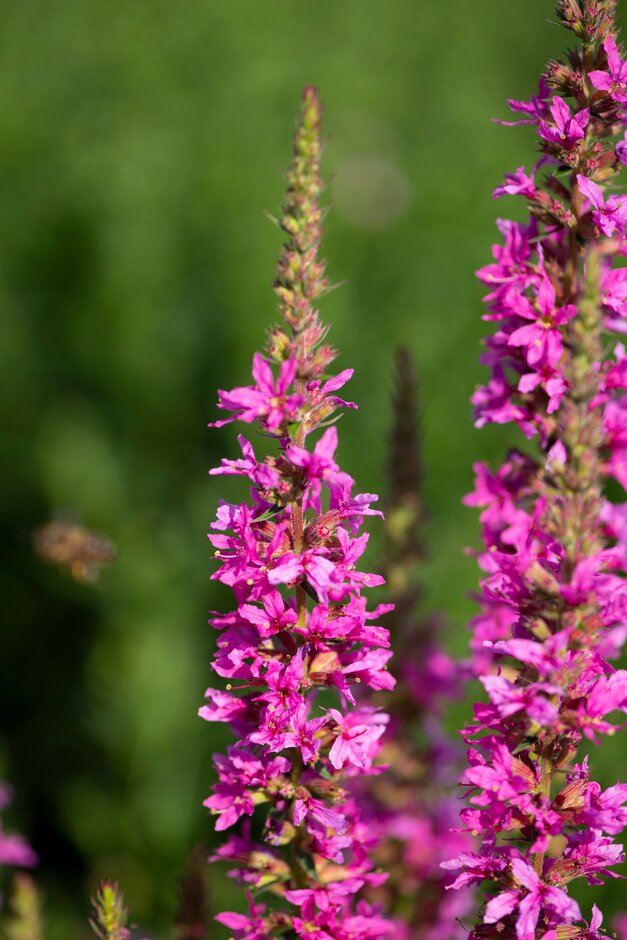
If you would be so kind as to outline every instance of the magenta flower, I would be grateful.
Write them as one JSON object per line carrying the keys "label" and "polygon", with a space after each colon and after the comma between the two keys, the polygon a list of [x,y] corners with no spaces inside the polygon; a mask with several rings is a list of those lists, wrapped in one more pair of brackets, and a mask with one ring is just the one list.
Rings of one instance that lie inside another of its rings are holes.
{"label": "magenta flower", "polygon": [[560,889],[549,885],[542,881],[533,868],[522,859],[513,858],[511,862],[512,873],[521,886],[529,890],[523,897],[521,890],[505,891],[487,903],[483,923],[495,924],[518,908],[518,916],[516,924],[516,940],[536,940],[536,929],[541,912],[547,911],[556,916],[560,923],[570,923],[581,918],[581,913],[576,902]]}
{"label": "magenta flower", "polygon": [[553,366],[549,362],[539,363],[536,370],[522,375],[517,386],[518,390],[524,394],[528,394],[539,388],[545,393],[548,400],[547,405],[547,415],[553,414],[559,407],[567,390],[567,384],[563,375]]}
{"label": "magenta flower", "polygon": [[620,195],[612,195],[605,201],[601,187],[592,180],[579,174],[577,180],[580,191],[590,202],[594,208],[592,218],[602,234],[608,237],[612,237],[616,231],[625,236],[627,224],[627,197]]}
{"label": "magenta flower", "polygon": [[280,479],[278,472],[267,464],[257,462],[252,445],[240,434],[237,440],[242,450],[243,458],[234,460],[222,459],[220,467],[208,471],[212,475],[243,475],[249,477],[252,482],[261,489],[273,489],[278,486]]}
{"label": "magenta flower", "polygon": [[383,733],[388,719],[387,715],[379,715],[373,710],[367,711],[363,709],[343,715],[336,709],[329,709],[328,714],[336,724],[336,737],[329,754],[329,760],[336,769],[341,769],[347,763],[360,768],[366,768],[371,766],[373,757],[377,755],[379,748],[377,744]]}
{"label": "magenta flower", "polygon": [[233,932],[234,940],[267,940],[267,922],[265,916],[265,905],[255,905],[251,894],[247,892],[250,914],[246,915],[230,912],[226,912],[216,915],[215,919]]}
{"label": "magenta flower", "polygon": [[274,715],[288,714],[298,708],[302,701],[300,690],[304,675],[304,651],[302,647],[297,653],[290,658],[289,662],[285,665],[275,660],[270,661],[263,676],[264,684],[268,687],[268,691],[259,696],[259,700],[267,702],[268,710]]}
{"label": "magenta flower", "polygon": [[238,612],[243,619],[254,625],[259,635],[264,639],[282,631],[292,629],[297,622],[298,618],[294,609],[287,606],[281,594],[276,590],[270,590],[261,597],[262,607],[251,604],[244,604],[239,607]]}
{"label": "magenta flower", "polygon": [[263,725],[256,731],[248,736],[248,740],[252,743],[265,745],[269,751],[282,751],[288,748],[299,748],[304,763],[312,764],[316,761],[322,742],[319,732],[327,723],[326,717],[322,716],[309,720],[307,707],[301,701],[293,711],[288,714],[278,718],[275,714],[266,715]]}
{"label": "magenta flower", "polygon": [[588,73],[588,77],[594,87],[600,90],[605,91],[616,101],[622,104],[627,103],[627,61],[621,59],[615,40],[610,35],[603,41],[603,47],[606,52],[609,72],[594,70]]}
{"label": "magenta flower", "polygon": [[555,290],[549,279],[545,277],[539,285],[534,305],[524,296],[519,297],[514,307],[517,315],[532,322],[513,331],[508,340],[509,345],[524,347],[527,362],[530,366],[545,365],[552,369],[559,363],[563,350],[562,333],[559,328],[575,316],[576,308],[572,303],[556,309],[556,297]]}
{"label": "magenta flower", "polygon": [[338,466],[333,458],[338,444],[337,428],[333,426],[325,431],[311,452],[294,444],[288,445],[285,452],[287,459],[293,464],[303,469],[308,482],[316,480],[332,480],[338,472]]}
{"label": "magenta flower", "polygon": [[271,432],[277,432],[287,424],[295,420],[299,409],[303,402],[303,395],[296,393],[285,395],[295,380],[297,364],[295,359],[287,360],[281,363],[279,375],[275,381],[270,364],[258,353],[254,353],[252,370],[255,385],[233,389],[229,392],[220,390],[218,408],[234,411],[234,416],[211,423],[209,427],[221,427],[237,419],[250,424],[260,418],[264,426]]}
{"label": "magenta flower", "polygon": [[601,288],[601,301],[606,309],[607,313],[605,325],[608,330],[627,334],[627,269],[621,268],[612,269],[606,266],[602,271]]}
{"label": "magenta flower", "polygon": [[551,124],[545,120],[539,120],[538,133],[541,138],[549,142],[554,143],[565,149],[569,150],[575,147],[579,141],[583,139],[590,117],[590,108],[584,108],[573,115],[570,108],[560,96],[554,96],[550,108],[550,113],[553,120]]}
{"label": "magenta flower", "polygon": [[312,549],[298,554],[287,552],[281,556],[278,562],[268,573],[268,580],[271,585],[291,584],[305,579],[317,592],[319,597],[324,597],[328,591],[337,580],[336,567],[323,551]]}
{"label": "magenta flower", "polygon": [[512,174],[505,174],[505,182],[495,189],[492,197],[497,198],[504,195],[522,195],[532,199],[536,197],[538,191],[536,187],[534,177],[526,174],[523,165]]}
{"label": "magenta flower", "polygon": [[551,726],[558,717],[558,709],[550,700],[551,695],[559,694],[560,690],[558,686],[547,683],[533,683],[523,688],[511,682],[507,678],[497,675],[479,677],[481,682],[489,696],[490,700],[496,707],[501,718],[508,718],[517,713],[524,710],[529,716],[540,725]]}

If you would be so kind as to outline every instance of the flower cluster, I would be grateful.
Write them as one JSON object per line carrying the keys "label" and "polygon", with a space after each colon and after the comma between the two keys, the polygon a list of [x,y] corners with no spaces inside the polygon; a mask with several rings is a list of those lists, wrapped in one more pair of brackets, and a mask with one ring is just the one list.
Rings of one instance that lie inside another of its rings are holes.
{"label": "flower cluster", "polygon": [[378,837],[374,857],[389,874],[387,881],[370,894],[381,899],[385,910],[398,921],[395,936],[399,940],[465,940],[467,932],[458,919],[471,911],[471,891],[450,892],[445,890],[454,878],[440,867],[441,861],[472,847],[468,834],[454,831],[459,811],[458,797],[451,792],[459,775],[459,753],[444,731],[442,720],[445,703],[456,697],[465,678],[465,668],[451,660],[439,643],[443,627],[440,616],[418,614],[422,591],[420,570],[425,561],[424,543],[425,513],[422,497],[422,466],[419,433],[418,392],[415,370],[409,351],[399,348],[394,386],[394,418],[388,464],[388,493],[385,505],[385,557],[383,569],[389,598],[395,606],[386,619],[394,642],[397,685],[392,695],[379,694],[391,717],[383,738],[382,757],[388,767],[385,774],[356,783],[361,792],[367,792],[369,829]]}
{"label": "flower cluster", "polygon": [[485,319],[496,324],[482,361],[492,369],[489,383],[473,395],[477,424],[515,422],[528,439],[535,438],[538,457],[514,450],[495,473],[483,465],[476,466],[476,487],[466,503],[482,508],[483,539],[481,612],[475,620],[475,660],[489,702],[476,705],[473,724],[464,733],[471,746],[465,778],[470,804],[462,813],[464,826],[482,836],[482,848],[445,863],[448,870],[460,870],[455,887],[487,879],[494,888],[470,937],[528,940],[604,936],[601,913],[595,905],[589,924],[566,889],[575,878],[601,885],[624,854],[614,839],[627,823],[627,784],[604,789],[595,780],[581,746],[617,730],[612,713],[627,706],[627,673],[609,665],[624,640],[627,618],[626,554],[627,505],[608,500],[627,480],[627,358],[622,344],[608,342],[603,333],[627,331],[627,270],[615,261],[627,252],[627,199],[608,189],[625,160],[626,143],[617,139],[626,121],[627,66],[616,40],[615,0],[560,0],[556,14],[581,42],[566,61],[551,61],[531,102],[509,102],[524,123],[536,127],[542,154],[531,174],[519,167],[494,194],[523,195],[531,209],[528,223],[499,222],[503,242],[494,249],[494,261],[478,273],[489,289]]}
{"label": "flower cluster", "polygon": [[[335,353],[324,341],[326,332],[312,303],[328,286],[318,252],[322,231],[319,128],[321,111],[317,93],[309,88],[303,93],[301,118],[294,139],[294,159],[288,174],[288,199],[279,224],[288,237],[279,261],[276,288],[283,323],[270,331],[266,355],[254,355],[252,385],[219,393],[219,407],[232,413],[217,427],[236,419],[254,425],[274,451],[258,460],[250,441],[240,436],[241,458],[225,461],[212,473],[246,476],[251,484],[249,503],[221,504],[209,535],[219,565],[213,577],[234,591],[236,610],[214,615],[210,623],[220,631],[213,669],[228,681],[225,691],[208,688],[202,718],[229,722],[239,741],[215,759],[218,780],[205,804],[216,817],[216,830],[226,830],[244,816],[244,825],[216,853],[234,866],[233,874],[249,888],[250,915],[225,913],[217,917],[238,938],[294,937],[373,938],[388,936],[393,926],[365,899],[354,902],[359,888],[380,883],[386,875],[374,870],[370,856],[372,837],[346,784],[355,776],[373,773],[388,715],[371,706],[356,704],[355,688],[390,689],[395,682],[386,668],[390,653],[388,631],[376,622],[390,607],[368,610],[361,590],[383,583],[382,577],[358,570],[369,536],[359,533],[364,516],[377,514],[372,494],[353,494],[353,481],[336,462],[338,409],[356,407],[336,394],[352,375],[352,369],[327,378]],[[254,895],[268,890],[277,901],[268,912]],[[254,832],[246,822],[255,813]],[[322,430],[312,447],[310,435]]]}

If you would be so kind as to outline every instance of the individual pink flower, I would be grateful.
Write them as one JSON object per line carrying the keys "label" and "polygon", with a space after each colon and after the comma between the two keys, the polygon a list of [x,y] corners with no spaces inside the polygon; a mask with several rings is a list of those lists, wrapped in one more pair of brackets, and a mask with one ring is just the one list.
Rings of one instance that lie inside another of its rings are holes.
{"label": "individual pink flower", "polygon": [[268,573],[268,582],[274,586],[293,583],[305,578],[322,598],[326,593],[337,581],[336,568],[334,564],[321,549],[311,549],[297,554],[290,552],[284,553]]}
{"label": "individual pink flower", "polygon": [[622,140],[618,141],[616,145],[615,150],[617,157],[619,161],[622,165],[627,165],[627,131]]}
{"label": "individual pink flower", "polygon": [[527,361],[530,366],[545,365],[552,369],[559,363],[563,350],[562,333],[559,328],[576,316],[576,307],[571,304],[556,308],[556,292],[549,279],[545,277],[540,284],[533,304],[525,297],[520,297],[515,306],[516,314],[531,321],[528,325],[522,326],[512,332],[507,343],[512,346],[520,346],[524,348]]}
{"label": "individual pink flower", "polygon": [[590,108],[584,108],[573,115],[570,108],[560,96],[554,96],[549,111],[554,122],[550,123],[544,119],[539,122],[538,131],[539,136],[548,142],[557,144],[562,148],[570,150],[585,136],[585,131],[590,118]]}
{"label": "individual pink flower", "polygon": [[609,72],[595,70],[588,72],[588,77],[594,87],[600,90],[605,91],[616,101],[623,104],[627,102],[627,61],[621,59],[615,40],[609,35],[602,44],[607,56]]}
{"label": "individual pink flower", "polygon": [[334,731],[336,737],[329,753],[329,759],[335,768],[340,769],[347,763],[356,767],[365,768],[371,766],[373,757],[378,753],[379,747],[374,747],[384,732],[388,717],[373,710],[367,710],[362,708],[355,712],[348,712],[345,716],[336,709],[328,709],[328,716],[334,720],[336,727]]}
{"label": "individual pink flower", "polygon": [[292,629],[298,619],[295,609],[287,606],[281,594],[276,590],[270,590],[260,598],[262,607],[252,604],[243,604],[238,609],[238,613],[242,618],[255,626],[260,636],[265,639],[284,630]]}
{"label": "individual pink flower", "polygon": [[560,923],[570,923],[581,918],[581,913],[576,902],[563,891],[542,881],[533,868],[522,859],[513,858],[511,862],[511,871],[518,883],[524,888],[528,889],[526,894],[519,889],[504,892],[489,901],[484,914],[484,923],[492,924],[496,923],[517,909],[516,936],[518,940],[536,940],[536,928],[541,911],[545,910],[556,916]]}
{"label": "individual pink flower", "polygon": [[278,377],[275,381],[270,364],[258,353],[254,353],[252,370],[255,385],[237,388],[230,391],[219,391],[219,408],[235,412],[231,417],[210,423],[210,427],[221,427],[235,420],[239,420],[249,423],[261,418],[265,427],[270,431],[276,432],[286,424],[295,420],[304,397],[299,393],[285,394],[294,382],[297,364],[295,360],[286,360],[281,364]]}
{"label": "individual pink flower", "polygon": [[592,215],[592,219],[602,234],[608,237],[612,237],[616,231],[625,236],[627,221],[627,197],[622,195],[612,195],[606,201],[600,186],[592,180],[580,174],[577,179],[580,192],[588,199],[594,208]]}
{"label": "individual pink flower", "polygon": [[277,471],[266,464],[257,462],[252,445],[243,436],[239,434],[238,442],[242,451],[242,458],[234,460],[223,459],[219,468],[215,468],[209,471],[210,475],[244,475],[249,477],[254,484],[264,489],[271,489],[278,485],[280,477]]}
{"label": "individual pink flower", "polygon": [[537,193],[534,177],[526,174],[523,165],[512,174],[505,174],[505,182],[495,189],[493,193],[493,197],[497,198],[504,195],[522,195],[528,198],[534,198]]}

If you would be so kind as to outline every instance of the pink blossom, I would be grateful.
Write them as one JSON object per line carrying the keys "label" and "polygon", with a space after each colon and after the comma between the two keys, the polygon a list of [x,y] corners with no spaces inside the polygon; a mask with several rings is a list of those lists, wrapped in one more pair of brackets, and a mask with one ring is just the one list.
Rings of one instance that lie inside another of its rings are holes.
{"label": "pink blossom", "polygon": [[608,92],[611,98],[620,103],[627,103],[627,62],[621,59],[615,40],[609,35],[602,44],[607,56],[609,73],[599,70],[589,71],[588,76],[593,86],[600,90]]}
{"label": "pink blossom", "polygon": [[316,444],[312,452],[293,444],[288,445],[285,451],[286,458],[293,464],[303,469],[309,483],[318,480],[332,481],[337,478],[338,466],[333,458],[338,444],[337,428],[334,426],[327,429]]}
{"label": "pink blossom", "polygon": [[356,767],[365,768],[372,766],[372,760],[378,751],[376,744],[383,734],[388,717],[371,709],[362,709],[342,715],[337,709],[328,709],[328,714],[336,724],[334,743],[329,753],[329,759],[335,768],[341,769],[345,764],[349,763]]}
{"label": "pink blossom", "polygon": [[539,120],[538,133],[540,137],[549,142],[557,144],[565,149],[572,149],[585,135],[585,129],[588,124],[590,116],[590,110],[586,108],[580,110],[573,115],[570,108],[560,96],[554,96],[550,108],[553,123],[549,123],[545,120]]}
{"label": "pink blossom", "polygon": [[214,917],[218,922],[229,928],[233,933],[234,940],[267,940],[268,936],[267,923],[265,917],[265,905],[255,905],[251,894],[247,892],[250,914],[246,915],[230,912],[220,913]]}
{"label": "pink blossom", "polygon": [[313,587],[317,591],[319,596],[324,596],[328,590],[338,581],[335,565],[321,550],[312,549],[298,554],[287,552],[282,555],[267,575],[270,585],[290,584],[305,578]]}
{"label": "pink blossom", "polygon": [[558,707],[550,701],[550,695],[561,694],[558,686],[547,683],[532,683],[522,688],[509,681],[504,676],[482,676],[480,680],[489,695],[491,703],[495,704],[502,718],[507,718],[523,710],[535,721],[546,726],[551,726],[558,716]]}
{"label": "pink blossom", "polygon": [[219,468],[214,468],[208,472],[212,475],[244,475],[249,477],[254,484],[264,489],[270,489],[277,486],[280,478],[276,470],[264,463],[257,463],[252,445],[242,435],[238,435],[238,441],[243,455],[242,459],[231,460],[223,459]]}
{"label": "pink blossom", "polygon": [[535,185],[534,177],[526,174],[523,165],[512,174],[505,174],[505,182],[495,189],[492,197],[497,198],[504,195],[521,195],[533,199],[537,193],[537,189]]}
{"label": "pink blossom", "polygon": [[303,680],[304,672],[304,651],[302,647],[286,664],[274,660],[269,662],[263,678],[268,691],[259,696],[259,700],[266,702],[271,712],[280,715],[284,713],[288,714],[297,709],[301,702],[300,688]]}
{"label": "pink blossom", "polygon": [[328,720],[323,715],[309,720],[307,706],[301,702],[289,715],[277,718],[274,713],[267,716],[259,730],[249,735],[248,740],[253,743],[266,745],[269,751],[281,751],[291,747],[300,749],[302,759],[305,764],[313,763],[316,759],[322,742],[318,733]]}
{"label": "pink blossom", "polygon": [[545,365],[551,368],[555,367],[559,361],[563,351],[562,335],[560,328],[576,315],[576,307],[571,304],[556,308],[556,295],[552,283],[546,278],[540,283],[534,305],[525,297],[519,298],[515,308],[518,315],[533,322],[514,330],[508,341],[510,345],[524,347],[527,361],[530,366]]}
{"label": "pink blossom", "polygon": [[621,333],[627,333],[627,269],[623,268],[608,269],[604,267],[601,280],[601,301],[609,312],[605,325],[607,329],[614,330]]}
{"label": "pink blossom", "polygon": [[297,365],[296,360],[286,360],[281,365],[278,378],[274,379],[270,365],[258,352],[254,354],[252,372],[256,385],[237,388],[229,392],[220,390],[218,408],[233,411],[234,416],[211,423],[210,427],[221,427],[237,419],[249,423],[261,419],[269,431],[277,431],[287,423],[294,421],[304,398],[301,394],[286,394],[295,377]]}
{"label": "pink blossom", "polygon": [[529,891],[518,906],[519,910],[517,925],[517,934],[518,940],[535,940],[537,923],[540,911],[544,908],[555,914],[563,921],[570,922],[580,919],[582,915],[576,902],[560,889],[551,886],[543,882],[531,866],[521,859],[513,859],[511,863],[512,872],[517,881]]}
{"label": "pink blossom", "polygon": [[245,620],[254,625],[262,638],[266,638],[284,630],[290,630],[296,623],[298,618],[294,609],[286,605],[282,595],[276,590],[270,590],[260,598],[262,604],[262,608],[252,604],[243,604],[238,609],[239,615]]}
{"label": "pink blossom", "polygon": [[579,174],[577,180],[580,191],[590,202],[594,208],[592,215],[593,220],[604,236],[611,237],[617,231],[624,236],[626,232],[627,222],[627,197],[614,195],[605,200],[600,186],[592,180]]}

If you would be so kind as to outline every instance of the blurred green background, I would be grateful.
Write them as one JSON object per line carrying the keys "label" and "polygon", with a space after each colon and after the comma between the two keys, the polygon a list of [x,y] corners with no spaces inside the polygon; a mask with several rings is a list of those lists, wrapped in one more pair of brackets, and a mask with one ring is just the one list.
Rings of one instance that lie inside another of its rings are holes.
{"label": "blurred green background", "polygon": [[[431,514],[427,604],[445,609],[452,625],[448,643],[463,654],[477,571],[461,548],[477,541],[476,514],[459,506],[475,460],[499,455],[515,433],[473,430],[467,398],[483,373],[477,362],[482,292],[472,273],[489,258],[496,214],[522,215],[517,201],[493,203],[490,193],[505,171],[533,160],[535,143],[530,129],[503,129],[489,119],[507,114],[504,97],[529,97],[545,60],[565,49],[569,36],[549,23],[550,0],[417,2],[206,0],[87,0],[15,0],[0,7],[0,230],[0,287],[2,403],[2,631],[0,697],[0,775],[14,782],[18,796],[7,820],[30,836],[40,855],[50,940],[84,937],[89,892],[103,873],[122,881],[136,920],[152,938],[165,937],[176,901],[175,882],[194,843],[213,844],[213,828],[200,803],[209,791],[211,752],[225,746],[227,734],[195,717],[210,673],[211,637],[206,611],[230,603],[209,580],[212,565],[205,533],[224,487],[205,471],[237,450],[233,428],[209,432],[205,423],[215,417],[216,388],[247,383],[251,357],[276,309],[269,285],[281,238],[263,214],[278,209],[300,87],[317,84],[325,101],[330,212],[325,245],[332,280],[346,282],[323,303],[342,365],[358,369],[349,393],[362,407],[342,420],[341,462],[364,490],[382,490],[392,350],[400,340],[417,356],[423,393],[426,496]],[[80,585],[32,556],[32,528],[59,514],[75,518],[114,540],[120,556],[95,587]],[[242,900],[217,871],[213,874],[216,910]],[[608,743],[594,760],[612,783],[621,746]],[[618,909],[620,890],[608,887],[606,909]]]}

